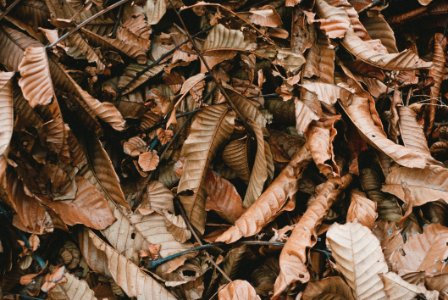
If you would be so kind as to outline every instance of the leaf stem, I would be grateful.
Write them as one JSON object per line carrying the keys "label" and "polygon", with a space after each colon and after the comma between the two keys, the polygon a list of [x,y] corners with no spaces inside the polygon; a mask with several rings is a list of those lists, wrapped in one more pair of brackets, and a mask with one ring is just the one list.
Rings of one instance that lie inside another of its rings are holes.
{"label": "leaf stem", "polygon": [[15,0],[14,2],[7,7],[5,11],[0,14],[0,22],[16,5],[22,0]]}

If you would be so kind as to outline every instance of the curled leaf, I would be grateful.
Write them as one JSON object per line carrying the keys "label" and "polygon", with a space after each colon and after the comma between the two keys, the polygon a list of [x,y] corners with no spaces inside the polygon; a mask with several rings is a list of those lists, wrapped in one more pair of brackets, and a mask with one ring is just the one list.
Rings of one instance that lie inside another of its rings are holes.
{"label": "curled leaf", "polygon": [[256,293],[254,288],[250,284],[250,283],[244,280],[234,280],[226,285],[222,288],[220,290],[218,294],[218,300],[235,300],[242,299],[259,300],[261,299]]}
{"label": "curled leaf", "polygon": [[365,197],[362,193],[354,191],[351,196],[351,202],[347,214],[347,222],[358,222],[367,227],[372,229],[375,223],[377,217],[376,206],[377,206],[375,202]]}
{"label": "curled leaf", "polygon": [[381,278],[384,284],[384,289],[388,299],[394,300],[407,299],[413,299],[417,297],[417,296],[421,297],[422,295],[428,300],[437,300],[440,294],[436,291],[429,291],[424,287],[409,283],[403,279],[397,274],[392,272],[387,272],[389,273],[381,274]]}

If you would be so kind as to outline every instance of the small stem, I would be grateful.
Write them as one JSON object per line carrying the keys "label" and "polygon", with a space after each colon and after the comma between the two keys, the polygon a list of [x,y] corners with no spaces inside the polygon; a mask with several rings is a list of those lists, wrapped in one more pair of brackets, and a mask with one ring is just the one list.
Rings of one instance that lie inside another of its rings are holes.
{"label": "small stem", "polygon": [[131,0],[121,0],[109,6],[86,19],[75,27],[57,39],[57,40],[50,44],[45,47],[47,48],[51,48],[64,40],[72,34],[80,29],[98,17],[125,3]]}
{"label": "small stem", "polygon": [[16,5],[22,0],[15,0],[12,4],[8,6],[4,12],[0,14],[0,22]]}

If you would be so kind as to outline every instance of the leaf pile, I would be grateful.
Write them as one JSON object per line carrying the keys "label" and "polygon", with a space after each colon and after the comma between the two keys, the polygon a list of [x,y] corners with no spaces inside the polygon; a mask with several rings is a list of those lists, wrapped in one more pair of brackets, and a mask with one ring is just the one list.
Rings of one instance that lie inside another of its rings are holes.
{"label": "leaf pile", "polygon": [[369,299],[448,299],[448,98],[448,71],[447,52],[448,4],[442,0],[383,1],[361,0],[182,1],[178,0],[0,0],[0,249],[0,299]]}

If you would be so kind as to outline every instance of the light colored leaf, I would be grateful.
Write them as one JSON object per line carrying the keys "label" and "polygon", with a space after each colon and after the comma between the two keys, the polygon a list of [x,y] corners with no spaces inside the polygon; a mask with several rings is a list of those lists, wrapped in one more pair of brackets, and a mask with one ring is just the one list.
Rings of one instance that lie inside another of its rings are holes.
{"label": "light colored leaf", "polygon": [[[448,171],[445,167],[434,165],[432,165],[422,170],[407,168],[399,166],[393,166],[386,178],[385,183],[382,188],[382,191],[393,194],[405,202],[413,206],[419,206],[429,202],[440,200],[448,201]],[[408,195],[406,195],[406,191],[408,191]]]}
{"label": "light colored leaf", "polygon": [[358,223],[347,223],[343,225],[335,223],[329,229],[327,233],[327,244],[336,262],[336,267],[342,274],[351,288],[356,299],[387,299],[383,289],[384,287],[379,275],[388,271],[388,267],[384,259],[380,244],[377,239],[368,228]]}
{"label": "light colored leaf", "polygon": [[397,274],[392,272],[387,272],[389,273],[381,274],[381,278],[384,284],[384,290],[386,294],[388,299],[393,300],[409,299],[413,299],[424,296],[428,300],[437,300],[439,295],[438,291],[428,291],[425,287],[415,285],[408,282],[403,279]]}
{"label": "light colored leaf", "polygon": [[122,25],[117,29],[117,38],[122,41],[128,43],[132,44],[136,47],[140,48],[145,51],[148,51],[150,44],[150,39],[151,29],[143,14],[141,13],[136,15],[132,15],[124,21]]}
{"label": "light colored leaf", "polygon": [[48,299],[53,300],[95,300],[97,299],[94,294],[94,291],[90,289],[90,288],[85,280],[80,279],[69,273],[65,273],[64,276],[67,282],[60,283],[55,286],[48,294]]}
{"label": "light colored leaf", "polygon": [[142,138],[138,136],[134,136],[123,143],[123,152],[128,155],[133,157],[137,157],[141,154],[146,151],[147,147],[146,143]]}
{"label": "light colored leaf", "polygon": [[151,181],[147,186],[146,191],[143,197],[142,201],[137,208],[138,212],[143,215],[148,215],[154,212],[161,212],[166,210],[174,214],[174,209],[173,200],[174,196],[171,191],[158,181]]}
{"label": "light colored leaf", "polygon": [[302,147],[294,156],[289,163],[274,180],[268,188],[263,193],[241,216],[235,223],[235,225],[230,228],[218,237],[215,241],[230,243],[234,242],[243,237],[248,237],[260,232],[262,228],[275,218],[281,210],[285,208],[287,201],[293,197],[297,190],[298,186],[297,180],[301,178],[302,173],[312,158],[306,147]]}
{"label": "light colored leaf", "polygon": [[13,110],[13,92],[12,79],[15,73],[11,72],[0,72],[0,113],[1,117],[0,122],[0,128],[2,128],[0,135],[0,156],[4,155],[9,145],[12,136],[14,124]]}
{"label": "light colored leaf", "polygon": [[108,267],[111,274],[116,283],[118,284],[129,297],[135,297],[139,300],[149,299],[147,300],[164,299],[177,299],[169,292],[163,286],[150,276],[141,270],[138,266],[115,250],[115,249],[99,238],[96,234],[89,230],[88,234],[94,245],[106,254],[108,261]]}
{"label": "light colored leaf", "polygon": [[301,299],[306,300],[319,300],[323,299],[328,300],[353,300],[355,299],[350,288],[344,281],[341,277],[337,276],[324,278],[318,281],[312,281],[308,283],[302,295]]}
{"label": "light colored leaf", "polygon": [[376,211],[377,206],[375,202],[367,198],[360,192],[355,191],[352,192],[350,205],[347,214],[347,219],[346,217],[347,222],[358,222],[367,227],[371,229],[374,227],[375,222],[378,215]]}
{"label": "light colored leaf", "polygon": [[207,51],[228,50],[238,50],[240,51],[249,50],[250,43],[244,40],[244,36],[242,32],[243,31],[230,29],[221,24],[216,24],[208,34],[202,49],[207,53]]}
{"label": "light colored leaf", "polygon": [[219,147],[226,141],[233,131],[235,116],[234,112],[229,112],[226,105],[213,105],[205,108],[197,114],[190,128],[190,133],[183,145],[181,155],[186,158],[184,166],[184,170],[178,186],[178,194],[187,191],[193,192],[193,195],[181,195],[180,199],[190,221],[200,232],[204,232],[205,222],[205,193],[203,185],[206,173],[209,165]]}
{"label": "light colored leaf", "polygon": [[296,126],[297,132],[300,134],[304,134],[306,131],[309,125],[312,121],[316,121],[319,120],[319,116],[302,101],[298,99],[293,100],[295,104]]}
{"label": "light colored leaf", "polygon": [[318,100],[325,103],[329,105],[334,105],[338,99],[344,99],[349,96],[351,91],[336,85],[326,83],[309,81],[307,80],[300,85],[309,91],[313,93],[317,96]]}
{"label": "light colored leaf", "polygon": [[336,136],[337,132],[334,125],[340,119],[340,115],[323,118],[317,122],[311,123],[306,133],[306,144],[316,165],[321,173],[328,178],[337,177],[339,176],[339,168],[334,160],[333,145],[333,141]]}
{"label": "light colored leaf", "polygon": [[165,14],[166,12],[166,4],[165,0],[147,0],[144,9],[147,19],[147,21],[149,25],[156,25]]}
{"label": "light colored leaf", "polygon": [[241,299],[256,300],[262,299],[257,295],[255,290],[250,284],[250,283],[244,280],[234,280],[223,287],[219,289],[218,298],[220,300],[237,300]]}
{"label": "light colored leaf", "polygon": [[250,10],[250,14],[249,19],[251,23],[262,26],[271,27],[277,27],[282,25],[282,21],[280,16],[272,5],[266,5],[258,8],[251,8]]}
{"label": "light colored leaf", "polygon": [[412,109],[406,106],[398,106],[399,122],[399,126],[403,142],[406,147],[414,150],[426,155],[431,159],[430,153],[425,135],[423,131],[423,126],[419,125],[416,119],[417,115]]}
{"label": "light colored leaf", "polygon": [[241,198],[233,184],[220,176],[211,170],[207,172],[205,183],[205,187],[207,195],[206,205],[206,209],[215,211],[223,218],[233,224],[241,215],[244,211],[243,203]]}
{"label": "light colored leaf", "polygon": [[322,35],[318,35],[317,40],[314,41],[306,57],[306,61],[303,72],[303,77],[308,79],[317,78],[320,80],[318,81],[328,84],[334,84],[335,55],[335,51],[334,47],[330,44],[328,38]]}
{"label": "light colored leaf", "polygon": [[25,50],[23,58],[18,67],[21,77],[19,80],[19,85],[21,88],[24,96],[29,102],[32,107],[39,105],[46,105],[50,104],[55,94],[52,80],[51,79],[50,71],[45,47],[30,47]]}
{"label": "light colored leaf", "polygon": [[448,272],[448,265],[444,262],[448,254],[448,228],[438,224],[432,224],[424,226],[422,234],[417,234],[410,236],[407,242],[394,251],[390,257],[390,262],[393,270],[400,275],[412,272],[423,271],[428,275],[434,275],[440,273]]}
{"label": "light colored leaf", "polygon": [[159,163],[159,157],[156,150],[150,150],[139,155],[138,161],[138,165],[140,166],[143,171],[148,172],[152,171],[156,169]]}
{"label": "light colored leaf", "polygon": [[423,155],[403,146],[396,144],[388,139],[382,127],[381,121],[377,112],[373,101],[370,97],[355,94],[349,99],[341,101],[342,107],[363,137],[374,147],[394,160],[398,164],[411,168],[423,169],[426,164],[426,159]]}
{"label": "light colored leaf", "polygon": [[95,62],[99,71],[105,70],[105,66],[101,59],[95,51],[86,41],[80,34],[75,32],[67,38],[66,45],[67,43],[66,53],[73,58],[78,59],[84,58],[91,62]]}
{"label": "light colored leaf", "polygon": [[307,209],[294,228],[291,234],[283,248],[279,258],[280,272],[276,280],[274,287],[274,296],[278,296],[292,283],[299,281],[303,283],[310,281],[310,275],[306,267],[307,257],[307,250],[315,245],[317,238],[317,228],[328,213],[331,207],[341,192],[350,184],[352,179],[351,175],[346,175],[341,178],[330,179],[326,182],[316,188],[316,195],[309,200]]}
{"label": "light colored leaf", "polygon": [[78,236],[78,243],[82,256],[85,260],[89,268],[94,272],[105,276],[109,278],[112,277],[109,270],[108,265],[107,258],[106,254],[102,251],[96,248],[92,240],[89,236],[89,230],[82,230]]}

